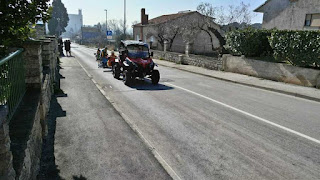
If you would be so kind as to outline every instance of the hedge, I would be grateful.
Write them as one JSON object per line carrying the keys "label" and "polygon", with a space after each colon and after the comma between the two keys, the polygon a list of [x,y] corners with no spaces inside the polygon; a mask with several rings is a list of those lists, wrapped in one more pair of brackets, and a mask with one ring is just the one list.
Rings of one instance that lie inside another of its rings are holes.
{"label": "hedge", "polygon": [[320,64],[320,31],[299,31],[277,30],[264,30],[246,29],[244,30],[238,30],[230,32],[226,34],[227,49],[234,55],[244,55],[248,57],[256,57],[269,55],[273,55],[276,60],[281,61],[285,61],[289,62],[293,65],[305,67],[318,67]]}
{"label": "hedge", "polygon": [[232,31],[226,34],[226,49],[230,51],[231,54],[236,55],[244,55],[250,57],[257,57],[265,55],[268,55],[272,54],[272,48],[271,48],[268,40],[268,36],[270,36],[272,31],[270,30],[260,30],[249,28],[248,29],[238,30]]}
{"label": "hedge", "polygon": [[270,45],[273,49],[275,58],[285,60],[289,62],[293,65],[307,67],[311,66],[316,67],[320,64],[320,31],[274,31],[269,38]]}

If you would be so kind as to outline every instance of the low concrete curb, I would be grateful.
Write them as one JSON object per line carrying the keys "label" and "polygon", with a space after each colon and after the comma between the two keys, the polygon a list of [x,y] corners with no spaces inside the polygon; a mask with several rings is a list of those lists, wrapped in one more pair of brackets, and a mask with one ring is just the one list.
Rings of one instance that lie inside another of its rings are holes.
{"label": "low concrete curb", "polygon": [[[302,94],[301,91],[288,91],[281,89],[269,86],[264,86],[237,80],[230,78],[225,78],[221,76],[223,75],[217,76],[208,73],[204,73],[204,71],[194,70],[190,69],[192,68],[186,68],[182,66],[190,66],[188,65],[179,65],[174,63],[161,60],[155,60],[156,63],[162,66],[168,67],[181,70],[184,71],[189,72],[208,77],[214,78],[216,79],[234,83],[243,85],[262,89],[275,92],[284,94],[301,98],[318,102],[320,102],[320,90],[307,87],[299,87],[300,89],[303,88],[307,88],[305,89],[309,91],[311,90],[317,92],[318,96],[317,95],[313,96],[305,95],[307,94]],[[249,76],[246,77],[250,78],[254,78],[256,82],[257,81],[268,81],[272,82],[274,81],[266,80],[261,80],[261,78],[257,78]],[[297,86],[295,85],[289,85],[285,83],[279,82],[275,82],[273,83],[278,83],[284,86]],[[202,69],[208,71],[207,69],[199,67],[194,67],[195,70],[195,68]],[[222,73],[229,74],[231,73],[227,72],[219,72]],[[237,75],[241,76],[245,76],[247,75],[237,74]],[[232,73],[230,74],[235,74],[236,73]],[[208,70],[211,71],[213,70]]]}

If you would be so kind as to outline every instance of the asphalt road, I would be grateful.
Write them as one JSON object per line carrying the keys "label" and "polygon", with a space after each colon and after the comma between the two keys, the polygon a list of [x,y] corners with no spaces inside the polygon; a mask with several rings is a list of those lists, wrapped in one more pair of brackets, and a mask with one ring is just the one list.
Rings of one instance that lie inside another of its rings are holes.
{"label": "asphalt road", "polygon": [[160,84],[156,86],[151,85],[150,81],[140,82],[135,87],[126,87],[122,81],[113,78],[110,70],[98,68],[94,55],[95,50],[74,45],[72,51],[78,61],[102,88],[110,99],[134,125],[160,156],[172,175],[177,179],[320,179],[320,103],[255,88],[218,80],[166,67],[158,67],[161,77]]}

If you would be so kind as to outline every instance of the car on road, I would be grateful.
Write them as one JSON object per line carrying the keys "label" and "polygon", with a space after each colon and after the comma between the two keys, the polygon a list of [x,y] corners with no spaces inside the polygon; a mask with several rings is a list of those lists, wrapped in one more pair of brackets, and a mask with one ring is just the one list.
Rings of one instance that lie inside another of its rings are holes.
{"label": "car on road", "polygon": [[153,84],[157,85],[160,79],[160,75],[159,71],[155,69],[156,64],[155,64],[152,59],[153,54],[154,53],[150,52],[148,44],[138,41],[121,41],[119,48],[119,57],[112,66],[112,71],[114,78],[119,79],[122,74],[123,80],[126,85],[133,85],[137,78],[142,79],[146,77],[151,79],[152,83]]}

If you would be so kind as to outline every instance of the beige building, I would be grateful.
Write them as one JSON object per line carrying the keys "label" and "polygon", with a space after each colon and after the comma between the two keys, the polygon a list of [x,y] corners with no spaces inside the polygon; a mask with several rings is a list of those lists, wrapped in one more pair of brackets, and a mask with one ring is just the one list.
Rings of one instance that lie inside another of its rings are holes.
{"label": "beige building", "polygon": [[269,29],[276,28],[282,30],[282,29],[299,30],[315,30],[320,29],[320,0],[268,0],[254,11],[256,12],[260,12],[264,14],[262,28]]}
{"label": "beige building", "polygon": [[[188,11],[180,12],[175,14],[163,15],[149,20],[147,15],[145,13],[145,9],[141,9],[141,23],[133,25],[133,32],[135,40],[141,40],[147,43],[150,43],[153,49],[163,50],[164,42],[168,42],[168,51],[179,52],[184,53],[186,49],[186,44],[189,44],[188,48],[191,53],[198,54],[209,54],[213,53],[215,49],[220,47],[219,41],[217,37],[213,32],[208,29],[208,25],[213,29],[220,34],[221,30],[219,25],[215,23],[212,18],[204,18],[204,16],[199,13],[195,11]],[[197,27],[202,27],[202,30]]]}

